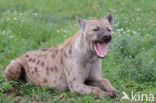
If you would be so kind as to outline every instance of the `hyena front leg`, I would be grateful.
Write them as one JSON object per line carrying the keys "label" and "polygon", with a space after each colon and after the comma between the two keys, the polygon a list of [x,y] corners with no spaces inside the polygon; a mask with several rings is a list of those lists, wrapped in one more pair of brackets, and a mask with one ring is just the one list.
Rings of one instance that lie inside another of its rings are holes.
{"label": "hyena front leg", "polygon": [[78,92],[80,94],[90,94],[90,93],[101,96],[104,95],[108,96],[110,94],[108,93],[107,93],[102,90],[98,87],[90,86],[85,85],[84,82],[85,72],[83,70],[85,69],[81,69],[80,70],[81,66],[78,67],[80,67],[79,69],[75,68],[71,68],[70,71],[66,69],[65,71],[67,75],[65,76],[67,76],[68,84],[69,89],[74,92]]}
{"label": "hyena front leg", "polygon": [[90,94],[90,93],[100,96],[104,96],[102,95],[107,96],[111,95],[110,94],[110,93],[105,92],[99,88],[97,87],[92,86],[88,86],[80,82],[74,82],[76,81],[69,83],[70,90],[74,92],[76,92],[80,94]]}
{"label": "hyena front leg", "polygon": [[85,70],[87,69],[83,68],[83,65],[80,65],[76,62],[75,64],[74,61],[72,66],[74,67],[69,66],[69,67],[65,69],[64,68],[65,72],[67,78],[68,84],[69,89],[74,92],[76,92],[80,94],[91,94],[89,93],[94,94],[100,96],[108,96],[111,94],[108,92],[106,92],[102,90],[98,87],[92,86],[88,86],[84,84],[85,77],[86,75]]}
{"label": "hyena front leg", "polygon": [[85,84],[92,86],[96,86],[102,89],[108,91],[106,92],[112,93],[111,97],[113,97],[118,93],[120,93],[120,91],[114,88],[108,79],[104,78],[100,79],[102,80],[93,81],[89,81]]}

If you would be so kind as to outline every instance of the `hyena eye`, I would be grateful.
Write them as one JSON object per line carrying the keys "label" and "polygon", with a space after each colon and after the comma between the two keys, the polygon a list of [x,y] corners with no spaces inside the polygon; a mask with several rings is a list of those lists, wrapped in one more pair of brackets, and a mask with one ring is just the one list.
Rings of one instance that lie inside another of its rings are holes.
{"label": "hyena eye", "polygon": [[100,28],[98,26],[93,29],[91,30],[95,31],[99,31]]}
{"label": "hyena eye", "polygon": [[110,31],[111,31],[111,29],[107,27],[107,30]]}

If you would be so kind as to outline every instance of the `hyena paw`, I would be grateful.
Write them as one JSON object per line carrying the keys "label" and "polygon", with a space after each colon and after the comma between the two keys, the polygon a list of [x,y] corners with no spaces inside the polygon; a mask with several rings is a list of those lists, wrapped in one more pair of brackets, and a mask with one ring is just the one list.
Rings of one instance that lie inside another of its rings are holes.
{"label": "hyena paw", "polygon": [[113,93],[114,94],[120,93],[120,91],[114,88],[112,88],[106,91]]}
{"label": "hyena paw", "polygon": [[116,94],[120,93],[120,91],[115,89],[114,87],[112,90],[107,91],[108,96],[112,98],[116,97]]}
{"label": "hyena paw", "polygon": [[93,93],[98,95],[101,96],[105,95],[105,92],[100,89],[96,87],[95,88],[94,86]]}
{"label": "hyena paw", "polygon": [[117,97],[116,96],[114,93],[110,92],[106,92],[106,96],[110,97],[111,98]]}
{"label": "hyena paw", "polygon": [[114,94],[117,94],[121,92],[118,90],[113,91]]}

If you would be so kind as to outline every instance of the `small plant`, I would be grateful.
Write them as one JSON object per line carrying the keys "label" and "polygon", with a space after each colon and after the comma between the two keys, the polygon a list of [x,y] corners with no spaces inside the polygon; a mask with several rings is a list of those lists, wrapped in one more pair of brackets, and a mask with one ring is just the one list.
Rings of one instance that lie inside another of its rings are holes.
{"label": "small plant", "polygon": [[128,59],[123,62],[120,70],[119,71],[119,76],[122,78],[127,79],[125,78],[130,78],[138,82],[153,82],[153,84],[156,80],[156,60],[146,53],[142,53],[144,54],[141,54],[137,56],[133,59]]}

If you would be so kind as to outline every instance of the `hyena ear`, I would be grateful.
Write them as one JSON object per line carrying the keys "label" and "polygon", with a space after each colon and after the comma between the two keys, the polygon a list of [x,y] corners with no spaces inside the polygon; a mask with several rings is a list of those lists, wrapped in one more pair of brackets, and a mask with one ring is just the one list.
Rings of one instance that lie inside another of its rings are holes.
{"label": "hyena ear", "polygon": [[104,18],[108,20],[112,27],[113,29],[114,25],[113,18],[111,13],[109,14]]}
{"label": "hyena ear", "polygon": [[86,25],[86,21],[83,19],[77,16],[76,17],[77,19],[79,24],[80,32],[83,32],[85,29]]}

